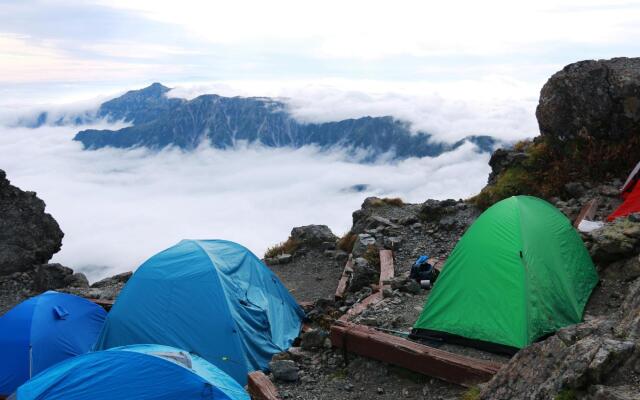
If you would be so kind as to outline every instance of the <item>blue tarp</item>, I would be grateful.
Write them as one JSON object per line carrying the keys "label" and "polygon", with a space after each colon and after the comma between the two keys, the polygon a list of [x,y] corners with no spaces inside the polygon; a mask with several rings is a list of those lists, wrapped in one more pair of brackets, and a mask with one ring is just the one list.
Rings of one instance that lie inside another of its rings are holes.
{"label": "blue tarp", "polygon": [[87,300],[73,295],[49,291],[24,301],[0,317],[0,395],[7,396],[15,391],[18,386],[34,375],[54,364],[71,357],[88,352],[95,343],[104,322],[106,313],[102,308]]}
{"label": "blue tarp", "polygon": [[273,354],[287,350],[299,333],[304,313],[296,302],[272,271],[247,249],[235,243],[221,240],[184,240],[176,245],[153,256],[138,268],[120,294],[108,316],[96,348],[104,349],[131,344],[154,343],[173,346],[201,356],[227,373],[243,386],[247,381],[247,373],[256,370],[266,370]]}
{"label": "blue tarp", "polygon": [[46,370],[21,386],[16,393],[17,400],[61,400],[166,399],[199,399],[249,400],[249,396],[237,382],[222,371],[201,358],[171,347],[156,345],[134,345],[90,353],[64,361]]}

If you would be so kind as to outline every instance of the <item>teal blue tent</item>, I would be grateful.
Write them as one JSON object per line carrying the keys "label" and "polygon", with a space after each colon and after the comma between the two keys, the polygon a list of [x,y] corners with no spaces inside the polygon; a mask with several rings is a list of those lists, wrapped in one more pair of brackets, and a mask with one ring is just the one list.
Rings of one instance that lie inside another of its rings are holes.
{"label": "teal blue tent", "polygon": [[97,349],[106,349],[123,345],[151,343],[173,346],[198,355],[222,369],[242,385],[246,384],[248,373],[254,370],[266,370],[273,354],[285,351],[299,334],[304,312],[275,275],[250,251],[236,243],[220,240],[183,240],[178,244],[155,255],[140,266],[123,289],[109,314],[97,343]]}
{"label": "teal blue tent", "polygon": [[132,345],[87,354],[68,359],[49,368],[19,387],[15,395],[16,400],[102,400],[125,399],[150,400],[171,400],[175,399],[188,400],[250,400],[249,395],[237,382],[222,371],[198,356],[168,346],[154,345]]}

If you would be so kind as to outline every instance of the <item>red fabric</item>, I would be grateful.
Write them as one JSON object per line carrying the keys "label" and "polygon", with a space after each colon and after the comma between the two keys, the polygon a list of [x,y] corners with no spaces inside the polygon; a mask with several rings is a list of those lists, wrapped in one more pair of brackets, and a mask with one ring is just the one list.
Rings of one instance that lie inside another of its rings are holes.
{"label": "red fabric", "polygon": [[637,181],[632,191],[625,196],[623,194],[624,201],[612,214],[607,217],[607,221],[612,221],[616,218],[626,216],[633,213],[640,212],[640,181]]}

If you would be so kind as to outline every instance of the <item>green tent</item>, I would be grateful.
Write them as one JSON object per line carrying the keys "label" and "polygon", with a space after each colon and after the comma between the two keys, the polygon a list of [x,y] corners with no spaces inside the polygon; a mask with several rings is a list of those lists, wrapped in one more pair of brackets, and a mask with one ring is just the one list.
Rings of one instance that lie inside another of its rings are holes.
{"label": "green tent", "polygon": [[440,338],[453,342],[460,342],[499,351],[513,352],[558,329],[581,321],[584,307],[598,279],[594,266],[581,239],[567,218],[558,210],[546,201],[531,196],[514,196],[497,203],[484,212],[461,238],[448,259],[412,332],[414,338]]}

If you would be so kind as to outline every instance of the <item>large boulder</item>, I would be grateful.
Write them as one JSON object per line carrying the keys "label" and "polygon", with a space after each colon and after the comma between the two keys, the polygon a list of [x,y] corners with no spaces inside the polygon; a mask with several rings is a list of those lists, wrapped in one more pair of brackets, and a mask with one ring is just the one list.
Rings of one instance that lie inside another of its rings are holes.
{"label": "large boulder", "polygon": [[541,90],[540,99],[536,112],[541,134],[563,142],[581,136],[589,136],[599,139],[617,139],[640,134],[640,58],[615,58],[610,60],[582,61],[568,65],[551,77]]}
{"label": "large boulder", "polygon": [[10,184],[4,171],[0,170],[0,275],[4,275],[19,271],[24,271],[33,266],[47,263],[56,252],[60,250],[62,243],[63,233],[57,223],[51,215],[45,212],[45,203],[32,192],[25,192]]}
{"label": "large boulder", "polygon": [[291,232],[291,237],[297,244],[309,247],[316,247],[320,246],[324,243],[335,243],[338,239],[338,237],[334,235],[328,226],[324,225],[306,225],[308,226],[294,227]]}

